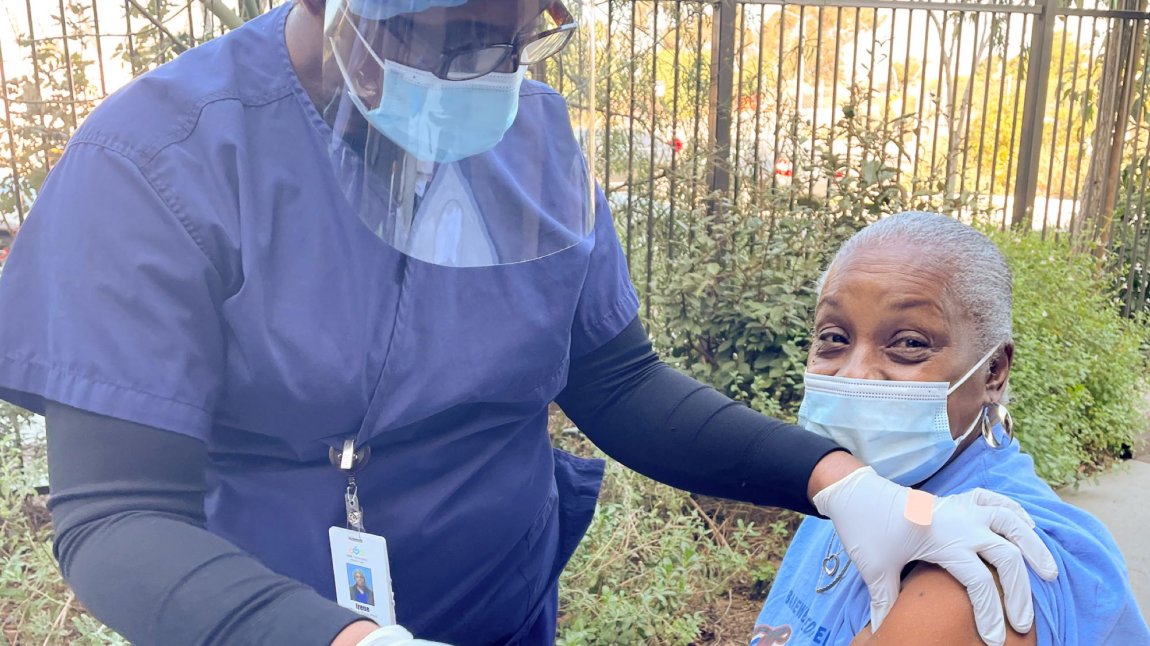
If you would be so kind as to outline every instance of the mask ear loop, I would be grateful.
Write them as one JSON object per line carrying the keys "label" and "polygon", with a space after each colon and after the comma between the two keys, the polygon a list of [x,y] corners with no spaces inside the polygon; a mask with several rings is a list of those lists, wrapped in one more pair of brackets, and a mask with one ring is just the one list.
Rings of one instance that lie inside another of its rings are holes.
{"label": "mask ear loop", "polygon": [[948,396],[952,394],[957,390],[988,360],[998,351],[999,347],[994,346],[958,380],[951,385],[946,392]]}

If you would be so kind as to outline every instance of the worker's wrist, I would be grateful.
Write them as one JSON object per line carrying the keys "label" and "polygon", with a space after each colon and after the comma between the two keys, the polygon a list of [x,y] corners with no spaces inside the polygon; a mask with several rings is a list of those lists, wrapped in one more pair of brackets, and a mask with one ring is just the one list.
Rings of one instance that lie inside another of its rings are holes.
{"label": "worker's wrist", "polygon": [[834,451],[824,456],[815,466],[808,481],[807,493],[808,499],[812,500],[817,493],[845,477],[865,465],[847,451]]}
{"label": "worker's wrist", "polygon": [[379,628],[379,626],[373,622],[366,620],[358,620],[345,627],[335,638],[331,643],[331,646],[355,646],[360,643],[363,639]]}

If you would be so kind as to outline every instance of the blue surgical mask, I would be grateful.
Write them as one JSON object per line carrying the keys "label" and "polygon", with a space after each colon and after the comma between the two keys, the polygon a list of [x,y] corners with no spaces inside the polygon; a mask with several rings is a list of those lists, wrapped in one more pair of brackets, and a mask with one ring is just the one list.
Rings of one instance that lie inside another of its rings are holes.
{"label": "blue surgical mask", "polygon": [[799,424],[807,430],[834,441],[882,476],[906,487],[925,481],[945,465],[977,425],[978,417],[958,438],[952,437],[947,410],[948,397],[994,354],[996,346],[953,385],[945,382],[890,381],[846,378],[808,373],[804,375],[805,390],[799,413]]}
{"label": "blue surgical mask", "polygon": [[517,113],[519,92],[526,68],[522,67],[512,73],[492,73],[470,80],[444,80],[431,73],[388,60],[383,62],[383,81],[380,106],[369,110],[352,91],[349,96],[368,122],[388,138],[417,159],[439,163],[449,163],[489,150],[499,143],[514,121]]}

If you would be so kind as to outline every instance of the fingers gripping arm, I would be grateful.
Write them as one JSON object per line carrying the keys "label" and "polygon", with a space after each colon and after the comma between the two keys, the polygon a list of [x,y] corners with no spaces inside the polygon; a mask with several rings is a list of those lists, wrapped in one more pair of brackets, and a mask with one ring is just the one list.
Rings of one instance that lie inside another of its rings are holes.
{"label": "fingers gripping arm", "polygon": [[936,499],[930,525],[918,525],[905,518],[908,489],[885,480],[868,467],[858,470],[816,494],[813,501],[820,512],[831,519],[849,555],[871,592],[872,625],[878,630],[899,594],[901,569],[910,561],[927,561],[941,566],[964,586],[973,606],[979,634],[986,643],[997,646],[1004,643],[1006,633],[1003,611],[992,576],[982,559],[995,566],[1003,580],[1007,616],[1018,632],[1028,632],[1034,620],[1029,580],[1024,573],[1026,562],[1043,578],[1052,579],[1058,574],[1052,555],[1034,532],[1032,521],[1016,503],[990,491],[978,490]]}

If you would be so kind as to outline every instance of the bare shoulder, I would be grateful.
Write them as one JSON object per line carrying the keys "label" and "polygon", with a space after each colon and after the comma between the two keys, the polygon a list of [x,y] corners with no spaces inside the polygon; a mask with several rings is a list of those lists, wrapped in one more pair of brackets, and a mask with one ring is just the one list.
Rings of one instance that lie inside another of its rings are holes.
{"label": "bare shoulder", "polygon": [[[983,646],[976,628],[972,605],[962,584],[940,567],[924,563],[916,566],[903,582],[899,596],[879,631],[872,633],[869,624],[851,642],[852,646],[888,644],[926,644]],[[1024,635],[1016,632],[1008,626],[1006,646],[1032,646],[1037,643],[1034,629]]]}

